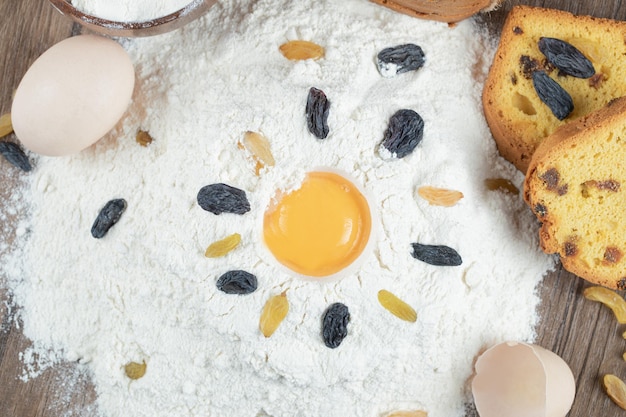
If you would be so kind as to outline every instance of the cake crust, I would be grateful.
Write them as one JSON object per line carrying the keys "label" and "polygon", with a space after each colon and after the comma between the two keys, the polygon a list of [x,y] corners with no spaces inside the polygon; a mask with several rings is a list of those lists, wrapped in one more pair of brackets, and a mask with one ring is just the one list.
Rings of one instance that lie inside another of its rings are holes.
{"label": "cake crust", "polygon": [[[483,106],[486,119],[501,155],[525,173],[533,154],[543,139],[565,124],[600,108],[614,98],[626,95],[626,67],[623,63],[626,52],[626,22],[575,15],[559,10],[517,5],[510,12],[504,24],[499,44],[483,90]],[[539,50],[538,43],[541,37],[557,38],[571,44],[583,53],[591,62],[596,73],[590,78],[578,78],[564,74],[551,64]],[[558,119],[547,105],[539,98],[532,81],[532,73],[535,69],[544,71],[570,95],[574,104],[573,111],[562,120]]]}
{"label": "cake crust", "polygon": [[626,171],[626,97],[611,100],[605,107],[560,127],[540,144],[532,157],[524,184],[524,198],[542,224],[539,234],[541,247],[545,252],[558,254],[565,269],[593,283],[615,289],[626,290]]}
{"label": "cake crust", "polygon": [[500,3],[500,0],[431,0],[370,0],[376,3],[391,8],[391,9],[414,17],[450,23],[455,23],[470,17],[478,12],[492,10]]}

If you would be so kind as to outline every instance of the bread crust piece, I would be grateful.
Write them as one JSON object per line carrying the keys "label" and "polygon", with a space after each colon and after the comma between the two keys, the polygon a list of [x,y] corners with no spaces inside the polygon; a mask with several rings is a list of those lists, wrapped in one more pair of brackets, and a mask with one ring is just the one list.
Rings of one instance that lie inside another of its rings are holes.
{"label": "bread crust piece", "polygon": [[455,23],[467,18],[481,11],[491,10],[499,4],[501,0],[370,0],[376,3],[390,8],[394,10],[414,17],[450,23]]}
{"label": "bread crust piece", "polygon": [[[501,155],[523,172],[527,170],[531,157],[543,139],[562,125],[602,107],[613,98],[626,95],[626,58],[626,22],[575,15],[564,11],[526,6],[516,6],[510,12],[503,27],[500,41],[483,90],[483,107],[485,116]],[[593,64],[596,74],[588,79],[577,78],[560,73],[558,69],[548,63],[544,55],[539,51],[538,42],[541,37],[554,37],[572,44],[584,54]],[[532,84],[531,75],[533,68],[543,69],[571,95],[575,106],[573,112],[562,121],[556,118],[548,106],[540,100]]]}
{"label": "bread crust piece", "polygon": [[614,100],[598,110],[560,127],[540,144],[533,156],[524,183],[524,198],[542,224],[539,234],[542,248],[546,253],[558,253],[565,269],[593,283],[615,289],[626,290],[626,96]]}

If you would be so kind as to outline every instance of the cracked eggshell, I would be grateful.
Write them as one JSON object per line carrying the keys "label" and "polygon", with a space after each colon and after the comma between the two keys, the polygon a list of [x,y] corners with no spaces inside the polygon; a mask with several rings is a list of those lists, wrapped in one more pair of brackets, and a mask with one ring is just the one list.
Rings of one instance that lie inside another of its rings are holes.
{"label": "cracked eggshell", "polygon": [[563,417],[570,411],[575,395],[575,381],[572,373],[566,362],[556,354],[537,345],[515,342],[505,342],[492,347],[479,356],[475,364],[475,373],[471,386],[476,408],[481,417]]}
{"label": "cracked eggshell", "polygon": [[121,45],[109,38],[91,35],[80,35],[65,39],[45,51],[28,69],[17,88],[12,105],[11,116],[15,134],[25,147],[34,152],[45,155],[56,156],[72,154],[90,146],[111,130],[124,114],[131,101],[135,80],[134,68],[130,58]]}

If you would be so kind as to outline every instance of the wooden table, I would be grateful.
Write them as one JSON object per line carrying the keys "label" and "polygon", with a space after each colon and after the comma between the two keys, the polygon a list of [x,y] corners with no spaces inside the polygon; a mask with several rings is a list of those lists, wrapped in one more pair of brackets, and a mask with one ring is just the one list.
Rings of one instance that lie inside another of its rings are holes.
{"label": "wooden table", "polygon": [[[577,393],[570,417],[583,417],[596,416],[609,417],[626,416],[626,412],[612,403],[601,389],[600,379],[606,373],[613,373],[626,380],[626,363],[622,358],[626,343],[622,336],[625,327],[618,324],[609,309],[585,300],[581,293],[587,284],[582,280],[560,270],[547,276],[540,290],[542,298],[541,314],[543,318],[538,330],[539,335],[537,343],[559,354],[569,363],[577,382]],[[18,355],[30,344],[16,325],[13,311],[8,310],[5,303],[10,297],[6,290],[0,289],[0,417],[57,417],[68,414],[77,417],[92,416],[96,414],[88,411],[96,396],[87,376],[76,378],[72,364],[64,364],[43,372],[42,376],[25,383],[19,380],[23,367]],[[10,110],[12,95],[22,76],[33,61],[50,46],[81,29],[59,14],[46,0],[0,0],[0,115]],[[515,4],[524,3],[538,6],[564,9],[575,13],[626,20],[626,2],[603,0],[588,1],[552,0],[520,1],[508,0],[499,10],[485,15],[482,19],[497,32],[507,11]],[[0,198],[7,199],[16,175],[13,170],[4,169],[4,161],[0,161]]]}

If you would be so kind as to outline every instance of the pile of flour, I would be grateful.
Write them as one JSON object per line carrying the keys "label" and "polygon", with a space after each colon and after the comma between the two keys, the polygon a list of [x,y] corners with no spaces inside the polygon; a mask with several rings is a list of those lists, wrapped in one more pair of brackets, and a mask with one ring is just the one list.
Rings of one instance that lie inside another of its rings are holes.
{"label": "pile of flour", "polygon": [[191,6],[202,0],[108,0],[104,1],[100,0],[72,0],[72,5],[87,14],[101,18],[121,22],[139,22],[161,17],[165,16]]}
{"label": "pile of flour", "polygon": [[[535,288],[554,261],[538,250],[536,221],[519,196],[485,188],[486,178],[508,178],[520,187],[523,176],[499,157],[480,109],[481,88],[494,49],[492,41],[469,20],[453,26],[410,18],[364,0],[224,0],[193,24],[169,34],[122,42],[136,65],[137,85],[131,109],[116,129],[99,143],[73,157],[39,158],[25,194],[32,212],[22,226],[22,248],[3,259],[16,304],[20,305],[25,334],[34,341],[39,356],[76,361],[92,373],[102,417],[270,416],[275,417],[310,417],[381,416],[395,410],[426,410],[430,417],[461,417],[471,397],[467,385],[476,353],[503,340],[533,340],[538,300]],[[346,172],[370,195],[375,229],[372,245],[358,269],[335,281],[305,280],[285,271],[265,249],[260,230],[264,210],[276,190],[296,187],[307,171],[327,166]],[[382,159],[377,150],[390,116],[402,107],[415,110],[425,119],[424,139],[412,155],[400,160]],[[199,208],[195,197],[201,187],[218,181],[246,190],[252,210],[244,215],[214,215]],[[376,69],[376,55],[381,49],[406,43],[420,44],[427,58],[423,69],[384,79]],[[328,139],[318,140],[308,132],[304,115],[307,92],[313,86],[323,90],[331,102]],[[351,313],[348,335],[337,349],[326,348],[321,337],[321,315],[334,302],[346,303]],[[253,163],[237,145],[247,130],[260,132],[268,138],[277,164],[255,176]],[[411,242],[451,246],[461,254],[464,263],[458,267],[436,267],[411,258]],[[270,339],[258,330],[260,311],[268,298],[286,291],[291,311]],[[259,289],[248,296],[228,295],[216,289],[216,278],[230,269],[243,269],[258,276]],[[129,208],[103,239],[92,239],[89,230],[100,208],[112,198],[126,198]],[[316,61],[289,61],[280,54],[279,45],[300,38],[326,47],[326,57]],[[382,288],[391,291],[417,310],[416,323],[401,321],[378,304],[377,294]],[[460,190],[465,197],[454,207],[432,206],[416,194],[417,188],[424,185]],[[222,259],[204,258],[206,246],[235,232],[242,234],[242,245]],[[133,382],[125,376],[124,365],[130,362],[147,363],[146,376]],[[155,140],[146,148],[136,143],[135,134],[139,129],[147,130]]]}

